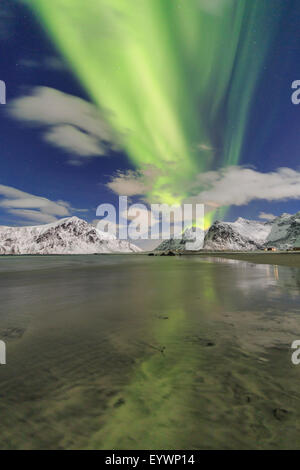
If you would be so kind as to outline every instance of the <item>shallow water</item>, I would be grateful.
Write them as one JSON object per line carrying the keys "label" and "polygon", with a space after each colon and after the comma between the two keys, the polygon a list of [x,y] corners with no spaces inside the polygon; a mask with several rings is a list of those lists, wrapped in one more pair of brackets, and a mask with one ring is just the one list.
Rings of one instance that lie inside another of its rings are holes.
{"label": "shallow water", "polygon": [[300,297],[300,269],[279,266],[257,265],[239,261],[193,257],[106,256],[22,257],[0,258],[0,338],[7,344],[7,364],[0,367],[0,449],[87,449],[277,449],[300,448],[300,367],[291,363],[291,343],[300,337],[299,301]]}

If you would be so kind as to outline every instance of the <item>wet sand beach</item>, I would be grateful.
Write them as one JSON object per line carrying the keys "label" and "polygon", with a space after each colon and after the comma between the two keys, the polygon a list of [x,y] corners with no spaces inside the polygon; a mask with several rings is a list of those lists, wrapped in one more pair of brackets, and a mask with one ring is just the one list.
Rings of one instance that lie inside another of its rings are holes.
{"label": "wet sand beach", "polygon": [[146,257],[142,255],[126,256],[95,256],[9,257],[0,259],[0,338],[7,344],[7,364],[0,367],[0,410],[1,422],[0,449],[277,449],[300,448],[300,367],[291,363],[291,343],[300,337],[299,303],[300,297],[300,269],[294,266],[271,265],[269,259],[282,255],[268,254],[268,264],[249,262],[217,256]]}

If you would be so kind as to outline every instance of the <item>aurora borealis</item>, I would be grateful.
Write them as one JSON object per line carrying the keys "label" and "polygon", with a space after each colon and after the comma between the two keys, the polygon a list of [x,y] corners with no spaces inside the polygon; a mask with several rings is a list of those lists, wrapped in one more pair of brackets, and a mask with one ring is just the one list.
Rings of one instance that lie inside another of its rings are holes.
{"label": "aurora borealis", "polygon": [[202,450],[299,449],[300,415],[299,375],[293,345],[300,340],[299,306],[300,296],[300,137],[300,0],[0,0],[0,131],[1,135],[0,210],[0,291],[1,297],[0,344],[5,346],[5,361],[0,359],[0,449],[101,450],[107,465],[119,463],[131,466],[171,463],[173,454],[179,456],[172,463],[202,463]]}
{"label": "aurora borealis", "polygon": [[[54,221],[63,215],[78,215],[93,223],[98,205],[108,203],[118,207],[118,196],[127,196],[137,204],[173,203],[205,203],[207,228],[215,220],[231,221],[239,217],[257,219],[263,214],[296,213],[298,197],[292,174],[297,179],[298,132],[297,121],[300,109],[291,102],[292,84],[299,79],[298,63],[300,7],[296,0],[253,1],[237,0],[144,0],[140,1],[72,0],[54,0],[50,2],[35,0],[2,0],[0,14],[1,30],[0,39],[3,53],[0,79],[7,85],[7,105],[1,107],[2,149],[4,162],[1,183],[11,195],[11,188],[52,201],[56,212],[46,213],[41,198],[41,207],[24,207],[18,202],[4,201],[0,211],[2,223],[6,225]],[[275,178],[277,187],[275,194],[269,183]],[[293,171],[280,172],[285,167]]]}
{"label": "aurora borealis", "polygon": [[217,165],[221,167],[239,163],[254,90],[261,73],[272,36],[278,24],[270,14],[270,8],[280,10],[282,2],[275,0],[271,3],[259,0],[248,1],[234,0],[211,2],[196,0],[142,0],[138,1],[108,0],[50,0],[27,0],[43,24],[59,50],[69,62],[74,72],[92,100],[101,110],[131,162],[138,169],[150,165],[158,171],[158,176],[148,195],[149,202],[180,203],[190,195],[189,185],[195,174],[209,170]]}

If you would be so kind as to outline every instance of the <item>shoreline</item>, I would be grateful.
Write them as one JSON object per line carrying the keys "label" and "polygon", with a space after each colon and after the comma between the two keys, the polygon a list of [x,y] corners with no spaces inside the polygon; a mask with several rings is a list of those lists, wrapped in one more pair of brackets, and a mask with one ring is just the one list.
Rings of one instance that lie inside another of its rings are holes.
{"label": "shoreline", "polygon": [[260,252],[254,251],[256,252],[199,252],[195,253],[189,252],[183,254],[189,256],[194,255],[205,257],[213,257],[218,258],[231,259],[240,261],[244,261],[257,264],[262,264],[279,265],[300,268],[300,252],[292,252],[294,251],[286,252]]}
{"label": "shoreline", "polygon": [[[177,253],[175,256],[198,256],[206,258],[210,257],[213,258],[222,258],[248,262],[258,264],[262,264],[277,265],[300,268],[300,252],[292,252],[294,251],[286,252],[244,252],[198,251],[196,252],[189,251],[185,252]],[[101,253],[85,254],[83,253],[69,254],[6,254],[8,255],[1,254],[0,258],[4,258],[45,257],[57,257],[80,256],[92,256],[90,257],[99,256],[149,256],[153,251],[148,252],[131,253],[126,252],[124,253]],[[156,258],[161,256],[158,254],[154,254],[155,259]]]}

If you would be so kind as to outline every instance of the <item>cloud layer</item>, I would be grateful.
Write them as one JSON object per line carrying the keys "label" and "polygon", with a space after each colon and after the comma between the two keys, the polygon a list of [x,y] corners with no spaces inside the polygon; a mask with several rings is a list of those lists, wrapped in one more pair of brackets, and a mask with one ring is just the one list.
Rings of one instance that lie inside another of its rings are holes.
{"label": "cloud layer", "polygon": [[125,172],[118,171],[116,175],[112,177],[110,182],[107,183],[107,187],[117,194],[125,196],[146,195],[146,193],[152,189],[156,179],[160,175],[159,171],[149,166],[142,170],[135,171],[129,170]]}
{"label": "cloud layer", "polygon": [[11,214],[28,222],[37,223],[48,223],[56,221],[59,218],[71,216],[70,211],[77,211],[73,209],[68,202],[62,201],[55,201],[55,202],[43,197],[33,195],[19,190],[10,186],[0,185],[0,208],[5,210],[9,214]]}
{"label": "cloud layer", "polygon": [[275,219],[277,217],[274,215],[269,213],[261,212],[260,212],[258,217],[263,220],[266,220],[271,221]]}
{"label": "cloud layer", "polygon": [[[295,170],[288,168],[280,168],[272,172],[267,173],[263,173],[251,168],[247,168],[239,166],[232,166],[216,171],[205,172],[197,175],[186,189],[191,196],[185,202],[203,203],[213,208],[233,205],[238,206],[245,205],[254,200],[281,201],[292,199],[300,199],[300,171]],[[149,169],[136,172],[131,171],[123,173],[120,172],[106,185],[111,189],[118,194],[134,196],[146,195],[153,186],[157,177],[157,172]],[[151,203],[157,201],[147,201]]]}
{"label": "cloud layer", "polygon": [[67,94],[55,89],[46,87],[35,87],[29,95],[13,99],[8,107],[8,112],[10,116],[29,125],[41,127],[44,140],[55,146],[59,147],[70,154],[69,159],[69,164],[82,164],[87,158],[103,156],[107,155],[111,150],[115,150],[116,146],[113,142],[112,134],[100,115],[96,107],[92,104],[80,98]]}

